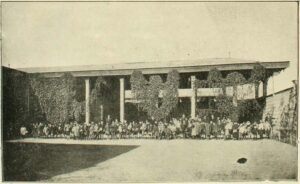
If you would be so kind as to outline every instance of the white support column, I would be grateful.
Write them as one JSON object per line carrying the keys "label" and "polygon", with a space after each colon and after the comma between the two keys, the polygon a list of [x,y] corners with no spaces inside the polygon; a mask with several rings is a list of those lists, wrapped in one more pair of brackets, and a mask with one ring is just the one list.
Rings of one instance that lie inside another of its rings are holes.
{"label": "white support column", "polygon": [[120,78],[120,121],[122,122],[124,121],[124,117],[125,103],[125,95],[124,82],[124,78]]}
{"label": "white support column", "polygon": [[191,86],[192,90],[191,101],[191,118],[194,119],[196,115],[196,95],[195,82],[196,78],[195,76],[191,76]]}
{"label": "white support column", "polygon": [[90,122],[90,82],[89,78],[86,78],[85,81],[85,103],[86,101],[85,110],[85,122],[88,123]]}
{"label": "white support column", "polygon": [[238,93],[237,95],[238,91],[237,93],[237,86],[234,86],[233,89],[233,104],[236,108],[238,104],[237,97]]}
{"label": "white support column", "polygon": [[102,113],[104,113],[103,109],[103,105],[100,105],[100,120],[103,121],[104,119],[104,114]]}

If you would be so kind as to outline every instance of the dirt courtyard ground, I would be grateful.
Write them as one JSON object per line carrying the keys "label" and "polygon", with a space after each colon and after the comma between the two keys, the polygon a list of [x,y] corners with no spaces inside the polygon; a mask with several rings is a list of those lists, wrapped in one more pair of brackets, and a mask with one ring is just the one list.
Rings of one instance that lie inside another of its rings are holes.
{"label": "dirt courtyard ground", "polygon": [[[43,152],[44,155],[54,151],[56,155],[62,155],[57,152],[66,152],[59,162],[58,157],[51,155],[46,157],[48,161],[46,167],[40,169],[49,174],[49,177],[40,180],[50,182],[186,182],[209,181],[232,181],[255,180],[294,180],[297,176],[297,148],[290,145],[271,140],[262,140],[254,141],[250,140],[240,141],[208,140],[117,140],[83,141],[52,139],[27,139],[20,141],[13,141],[9,144],[17,144],[30,143],[46,145]],[[83,161],[79,164],[92,162],[85,167],[67,170],[66,166],[78,161]],[[59,151],[56,148],[50,149],[51,145],[64,145],[66,142],[70,147],[68,151],[64,151],[61,147]],[[109,148],[120,146],[136,146],[125,151],[119,151],[115,155],[116,149]],[[76,145],[92,145],[96,147],[90,151],[86,148],[76,147]],[[49,173],[50,168],[55,169],[64,169],[63,172]],[[247,158],[246,162],[242,164],[236,161],[240,158]],[[56,162],[62,165],[52,167]],[[99,151],[95,148],[100,147],[101,151]],[[61,164],[62,160],[67,162]],[[106,156],[111,154],[111,158]]]}

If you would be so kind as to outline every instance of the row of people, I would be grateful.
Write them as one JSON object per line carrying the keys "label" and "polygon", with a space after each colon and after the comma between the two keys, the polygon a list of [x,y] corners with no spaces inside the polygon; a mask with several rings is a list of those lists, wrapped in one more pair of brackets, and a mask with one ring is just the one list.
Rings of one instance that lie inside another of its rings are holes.
{"label": "row of people", "polygon": [[215,118],[212,116],[209,118],[205,117],[201,118],[189,119],[183,115],[180,119],[173,118],[171,121],[167,122],[162,121],[148,120],[137,122],[134,121],[130,122],[125,121],[120,123],[118,120],[111,121],[110,119],[104,122],[102,121],[98,123],[90,122],[92,123],[82,123],[74,122],[63,124],[39,123],[34,124],[32,134],[33,137],[51,137],[81,139],[94,139],[139,138],[173,139],[176,138],[213,139],[245,139],[250,138],[254,139],[267,137],[269,139],[271,132],[271,124],[267,121],[263,121],[250,123],[250,121],[241,123],[241,124],[232,121],[228,118],[224,118],[220,119],[219,117]]}

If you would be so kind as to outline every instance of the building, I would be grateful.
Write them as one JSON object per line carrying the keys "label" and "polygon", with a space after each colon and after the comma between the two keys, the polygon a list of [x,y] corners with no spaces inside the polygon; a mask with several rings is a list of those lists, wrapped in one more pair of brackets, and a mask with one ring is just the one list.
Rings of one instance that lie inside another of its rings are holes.
{"label": "building", "polygon": [[[91,118],[90,115],[90,107],[89,105],[91,89],[91,82],[94,77],[101,76],[105,77],[112,85],[111,86],[108,97],[112,96],[110,103],[113,107],[114,112],[118,109],[114,116],[118,116],[122,122],[125,118],[127,110],[128,109],[132,108],[130,104],[135,103],[130,88],[130,76],[134,70],[140,70],[145,76],[154,75],[160,75],[162,78],[166,78],[167,73],[172,69],[176,69],[180,75],[180,88],[178,92],[180,100],[185,104],[183,109],[187,110],[192,118],[196,116],[196,106],[200,104],[197,101],[197,97],[211,97],[219,95],[221,89],[213,89],[207,88],[197,89],[197,93],[191,93],[194,87],[193,82],[196,79],[206,79],[209,71],[214,68],[218,69],[225,77],[228,73],[236,71],[242,74],[247,80],[250,76],[254,65],[258,62],[266,68],[268,77],[272,76],[276,72],[283,70],[289,66],[289,61],[272,61],[264,62],[249,60],[245,60],[229,58],[221,58],[219,59],[207,59],[188,61],[153,62],[147,62],[129,63],[109,65],[89,66],[56,67],[42,68],[24,68],[16,69],[22,72],[27,76],[39,75],[48,78],[54,78],[62,76],[66,72],[77,78],[80,78],[84,80],[85,88],[85,121],[89,122]],[[240,95],[244,92],[239,92],[240,96],[244,96],[238,98],[255,98],[253,92],[244,95]],[[232,95],[231,89],[226,90],[227,95]],[[264,87],[264,92],[259,96],[266,95],[266,87]],[[267,86],[265,82],[263,86]],[[106,107],[103,107],[105,112]]]}
{"label": "building", "polygon": [[294,81],[294,86],[277,92],[269,95],[266,98],[266,103],[263,115],[265,119],[267,116],[272,117],[273,127],[273,136],[282,141],[292,143],[290,144],[296,145],[298,125],[297,122],[298,121],[297,112],[298,102],[297,104],[298,92],[297,85],[298,85],[296,81]]}

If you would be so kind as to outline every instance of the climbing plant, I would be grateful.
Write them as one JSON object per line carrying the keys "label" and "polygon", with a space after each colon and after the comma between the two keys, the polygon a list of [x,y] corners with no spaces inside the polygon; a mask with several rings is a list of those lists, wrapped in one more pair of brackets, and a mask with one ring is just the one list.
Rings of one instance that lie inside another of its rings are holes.
{"label": "climbing plant", "polygon": [[229,73],[226,78],[225,81],[226,79],[226,85],[229,86],[237,87],[238,85],[242,85],[247,83],[247,81],[243,75],[241,73],[237,72],[231,72],[233,73]]}
{"label": "climbing plant", "polygon": [[94,87],[91,91],[90,105],[90,109],[92,120],[99,122],[101,119],[101,115],[103,116],[101,109],[101,105],[103,105],[103,87],[107,84],[104,78],[100,76],[98,77],[97,77],[94,83]]}
{"label": "climbing plant", "polygon": [[[213,98],[209,99],[208,103],[210,108],[216,108],[216,110],[209,110],[205,109],[204,111],[210,113],[218,113],[218,115],[223,116],[230,117],[233,121],[243,120],[249,118],[254,120],[253,115],[256,114],[255,118],[256,117],[260,117],[263,109],[263,103],[258,103],[257,99],[249,100],[237,100],[237,87],[241,85],[252,83],[259,86],[259,82],[264,82],[267,80],[266,69],[261,64],[257,63],[253,68],[251,72],[251,77],[247,80],[241,73],[237,72],[231,72],[224,78],[219,70],[215,68],[211,69],[208,74],[207,80],[197,80],[196,78],[195,85],[196,88],[222,88],[222,94],[213,99]],[[226,87],[233,87],[233,95],[229,97],[226,93]],[[197,111],[200,112],[200,110]]]}
{"label": "climbing plant", "polygon": [[238,108],[237,106],[239,116],[239,120],[244,121],[248,121],[248,120],[252,122],[255,121],[257,122],[258,121],[261,119],[263,111],[263,103],[260,103],[256,100],[251,99],[249,100],[243,100],[238,103]]}
{"label": "climbing plant", "polygon": [[[256,63],[254,66],[252,71],[251,72],[251,77],[249,78],[249,82],[253,83],[255,87],[255,96],[257,99],[259,91],[259,86],[260,82],[264,82],[264,84],[267,80],[267,73],[265,67],[260,64],[261,63]],[[264,90],[265,92],[265,89]]]}
{"label": "climbing plant", "polygon": [[209,71],[207,79],[208,87],[213,88],[217,87],[221,87],[223,83],[223,80],[221,72],[218,69],[214,68],[213,69]]}
{"label": "climbing plant", "polygon": [[144,100],[145,96],[145,93],[147,89],[148,82],[144,77],[141,71],[137,70],[135,70],[131,75],[130,80],[131,88],[134,96],[136,100],[140,101]]}
{"label": "climbing plant", "polygon": [[195,84],[195,88],[208,88],[208,84],[207,80],[200,80],[196,79],[194,82]]}
{"label": "climbing plant", "polygon": [[[144,78],[142,72],[138,71],[134,71],[131,76],[130,80],[132,92],[135,99],[139,101],[139,105],[149,116],[159,120],[167,117],[173,109],[177,106],[178,100],[179,73],[175,70],[171,70],[168,74],[166,83],[164,83],[159,75],[154,75],[150,77],[149,81]],[[162,95],[162,98],[159,96]]]}
{"label": "climbing plant", "polygon": [[232,119],[236,119],[236,116],[234,112],[236,112],[236,108],[233,104],[232,101],[232,97],[224,95],[220,95],[216,97],[216,106],[217,112],[218,112],[220,116],[225,117],[230,117]]}
{"label": "climbing plant", "polygon": [[79,120],[80,116],[84,111],[84,107],[82,102],[78,102],[75,98],[75,80],[72,75],[67,73],[61,77],[57,78],[46,78],[39,76],[35,76],[30,79],[30,83],[34,94],[37,98],[37,102],[38,102],[42,112],[45,116],[45,120],[54,123],[60,123],[67,122],[70,120],[75,119]]}
{"label": "climbing plant", "polygon": [[227,82],[222,76],[221,72],[216,68],[214,68],[209,71],[208,76],[206,80],[200,80],[196,79],[195,82],[195,87],[198,88],[221,88],[224,95],[226,91],[226,86],[228,86],[226,82]]}

